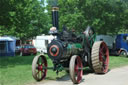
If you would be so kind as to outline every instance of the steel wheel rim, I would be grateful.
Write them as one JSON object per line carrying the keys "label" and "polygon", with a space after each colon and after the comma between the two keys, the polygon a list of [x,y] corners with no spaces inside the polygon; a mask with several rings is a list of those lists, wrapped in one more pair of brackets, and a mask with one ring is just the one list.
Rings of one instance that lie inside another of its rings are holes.
{"label": "steel wheel rim", "polygon": [[36,76],[38,79],[39,80],[43,80],[46,76],[47,71],[46,66],[47,68],[47,62],[45,58],[43,57],[39,57],[39,58],[36,64]]}
{"label": "steel wheel rim", "polygon": [[83,68],[81,60],[79,56],[76,58],[75,69],[74,67],[75,72],[75,76],[77,83],[81,83],[80,82],[82,78],[83,71],[82,68]]}
{"label": "steel wheel rim", "polygon": [[100,47],[99,52],[99,57],[100,63],[102,67],[103,72],[106,73],[108,71],[109,57],[109,52],[107,47],[105,43],[103,42]]}

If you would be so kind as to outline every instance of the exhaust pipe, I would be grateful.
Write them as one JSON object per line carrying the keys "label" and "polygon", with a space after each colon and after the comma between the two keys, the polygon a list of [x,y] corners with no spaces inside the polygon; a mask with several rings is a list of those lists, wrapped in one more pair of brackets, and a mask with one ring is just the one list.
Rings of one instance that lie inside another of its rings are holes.
{"label": "exhaust pipe", "polygon": [[59,24],[58,15],[59,7],[55,6],[53,7],[52,8],[52,21],[53,27],[54,27],[58,28],[56,29],[59,30],[59,26],[58,22]]}

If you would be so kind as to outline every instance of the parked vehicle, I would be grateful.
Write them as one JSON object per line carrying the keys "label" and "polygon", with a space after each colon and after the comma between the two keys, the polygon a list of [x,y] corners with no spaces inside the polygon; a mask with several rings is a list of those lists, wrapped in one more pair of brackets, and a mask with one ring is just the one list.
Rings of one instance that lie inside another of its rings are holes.
{"label": "parked vehicle", "polygon": [[115,42],[116,36],[116,35],[111,36],[109,35],[97,35],[96,37],[96,41],[104,41],[107,45],[109,49],[113,49],[113,43]]}
{"label": "parked vehicle", "polygon": [[119,34],[115,36],[103,35],[98,35],[96,38],[97,41],[102,41],[106,42],[107,45],[109,49],[110,55],[123,56],[128,56],[128,34]]}
{"label": "parked vehicle", "polygon": [[120,56],[128,56],[128,34],[121,34],[117,35],[115,46],[115,51],[117,51]]}
{"label": "parked vehicle", "polygon": [[15,50],[15,54],[20,54],[20,49],[21,51],[22,46],[16,46]]}
{"label": "parked vehicle", "polygon": [[38,54],[37,53],[37,52],[36,48],[32,45],[26,44],[27,45],[17,46],[16,49],[16,53],[20,54],[20,56],[29,55],[33,54],[34,55]]}

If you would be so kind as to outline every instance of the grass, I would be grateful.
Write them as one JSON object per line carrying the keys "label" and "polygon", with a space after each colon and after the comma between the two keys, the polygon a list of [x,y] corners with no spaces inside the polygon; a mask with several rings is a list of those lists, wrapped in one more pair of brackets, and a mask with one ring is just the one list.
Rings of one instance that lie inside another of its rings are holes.
{"label": "grass", "polygon": [[[31,64],[32,66],[32,61],[34,57],[35,56],[25,56],[19,57],[21,56],[18,56],[14,57],[10,57],[0,58],[0,85],[25,85],[26,83],[30,83],[37,82],[33,79],[32,75]],[[109,68],[112,69],[114,68],[123,66],[128,65],[128,58],[115,56],[111,56],[110,59]],[[57,78],[57,77],[61,77],[67,74],[66,73],[65,71],[60,72],[59,75],[55,75],[57,74],[51,70],[48,70],[47,76],[46,79],[49,80],[53,80]],[[51,60],[47,57],[49,67],[50,66],[52,66],[52,64]]]}
{"label": "grass", "polygon": [[110,56],[109,63],[109,68],[111,69],[123,66],[128,65],[128,58],[124,57],[116,56]]}
{"label": "grass", "polygon": [[[25,83],[36,82],[33,78],[32,75],[32,61],[34,57],[35,56],[16,56],[14,57],[9,57],[1,58],[0,56],[0,85],[24,85]],[[55,75],[57,74],[51,70],[48,70],[48,71],[46,79],[49,80],[53,80],[57,78],[58,77],[63,77],[61,76],[65,75],[65,71],[59,73],[59,75]],[[50,59],[48,58],[47,57],[48,63],[49,64],[47,65],[52,66],[52,63]]]}
{"label": "grass", "polygon": [[21,85],[21,83],[24,84],[25,82],[32,81],[32,78],[30,77],[31,75],[31,63],[33,56],[26,56],[22,57],[16,56],[17,57],[2,58],[0,60],[0,73],[1,73],[0,77],[0,81],[1,85]]}

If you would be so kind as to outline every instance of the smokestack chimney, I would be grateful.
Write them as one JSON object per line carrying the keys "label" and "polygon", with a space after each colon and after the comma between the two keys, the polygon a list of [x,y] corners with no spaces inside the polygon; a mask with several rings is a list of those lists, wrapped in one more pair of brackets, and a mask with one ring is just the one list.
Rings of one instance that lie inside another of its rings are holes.
{"label": "smokestack chimney", "polygon": [[52,7],[52,22],[53,26],[57,28],[57,30],[59,30],[59,26],[58,22],[59,24],[58,17],[58,12],[59,8],[57,6],[53,6],[55,7]]}

